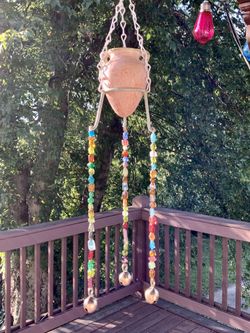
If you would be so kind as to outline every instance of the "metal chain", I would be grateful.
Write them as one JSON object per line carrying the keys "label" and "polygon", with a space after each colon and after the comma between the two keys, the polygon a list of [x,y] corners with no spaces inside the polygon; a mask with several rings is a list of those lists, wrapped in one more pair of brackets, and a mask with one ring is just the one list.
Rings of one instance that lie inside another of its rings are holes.
{"label": "metal chain", "polygon": [[126,42],[127,36],[125,30],[126,26],[126,22],[124,18],[124,17],[126,10],[123,3],[122,1],[120,13],[121,17],[121,21],[120,24],[122,31],[121,39],[123,44],[123,47],[126,47]]}
{"label": "metal chain", "polygon": [[129,8],[132,16],[134,27],[136,32],[137,40],[139,44],[140,49],[145,62],[145,67],[147,75],[147,84],[146,88],[147,92],[150,92],[151,88],[151,82],[150,75],[151,67],[149,63],[148,64],[148,59],[147,52],[144,47],[144,43],[142,35],[140,33],[140,25],[138,24],[137,17],[135,9],[135,5],[132,0],[129,0]]}
{"label": "metal chain", "polygon": [[[124,47],[126,47],[126,42],[127,36],[125,30],[126,26],[126,22],[124,17],[126,10],[124,6],[124,0],[120,0],[115,9],[115,13],[112,19],[109,32],[105,40],[105,43],[100,55],[100,61],[97,66],[100,74],[106,62],[105,59],[106,52],[108,51],[108,47],[112,40],[112,34],[115,29],[117,21],[118,23],[119,13],[121,16],[121,20],[120,24],[122,31],[121,39]],[[143,38],[140,32],[140,25],[138,24],[137,17],[135,10],[135,5],[132,0],[129,0],[129,7],[131,14],[135,31],[140,50],[141,50],[141,54],[144,60],[146,73],[147,77],[146,78],[146,91],[149,93],[151,89],[151,82],[150,75],[151,67],[148,61],[148,56],[147,52],[144,47]],[[101,83],[101,78],[99,77],[100,84],[98,89],[101,93],[102,90]]]}

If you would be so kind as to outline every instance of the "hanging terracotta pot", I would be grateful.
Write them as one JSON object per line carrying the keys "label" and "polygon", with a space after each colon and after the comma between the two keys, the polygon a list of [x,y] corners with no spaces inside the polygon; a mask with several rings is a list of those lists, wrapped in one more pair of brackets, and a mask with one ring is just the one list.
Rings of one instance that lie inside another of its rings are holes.
{"label": "hanging terracotta pot", "polygon": [[[102,58],[104,63],[99,72],[99,77],[101,84],[101,89],[105,92],[111,106],[115,113],[121,117],[127,117],[135,111],[143,96],[143,92],[146,88],[147,82],[147,75],[144,58],[142,57],[141,50],[132,48],[113,48],[104,53]],[[143,91],[133,91],[133,89],[138,89]],[[120,91],[115,91],[115,89],[120,89]],[[149,61],[149,52],[147,55]],[[132,91],[126,91],[130,89]]]}
{"label": "hanging terracotta pot", "polygon": [[240,10],[241,10],[246,26],[246,39],[248,43],[250,49],[250,0],[238,0]]}

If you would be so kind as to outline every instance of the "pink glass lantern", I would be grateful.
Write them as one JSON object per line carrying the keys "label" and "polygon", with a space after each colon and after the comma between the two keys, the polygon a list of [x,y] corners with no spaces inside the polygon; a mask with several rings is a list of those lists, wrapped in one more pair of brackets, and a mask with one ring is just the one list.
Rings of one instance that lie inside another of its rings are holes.
{"label": "pink glass lantern", "polygon": [[212,39],[214,35],[214,27],[212,14],[211,7],[209,1],[203,1],[200,7],[200,11],[197,19],[195,23],[193,31],[193,35],[196,41],[203,45],[204,45]]}

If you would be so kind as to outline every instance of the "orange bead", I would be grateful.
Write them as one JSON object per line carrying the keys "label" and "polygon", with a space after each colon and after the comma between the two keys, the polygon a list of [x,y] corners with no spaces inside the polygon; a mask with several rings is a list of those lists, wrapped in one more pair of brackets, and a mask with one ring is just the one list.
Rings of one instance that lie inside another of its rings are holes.
{"label": "orange bead", "polygon": [[123,151],[122,153],[122,157],[128,157],[129,155],[128,151]]}
{"label": "orange bead", "polygon": [[95,185],[93,184],[89,184],[88,187],[88,191],[90,192],[94,192],[95,190]]}
{"label": "orange bead", "polygon": [[128,200],[127,199],[123,199],[122,204],[123,202],[123,207],[127,207],[128,205]]}
{"label": "orange bead", "polygon": [[149,272],[149,277],[150,279],[154,279],[155,277],[155,270],[150,269]]}
{"label": "orange bead", "polygon": [[149,240],[154,241],[155,239],[155,234],[153,233],[149,233]]}
{"label": "orange bead", "polygon": [[157,206],[158,205],[154,202],[150,202],[150,208],[156,208]]}
{"label": "orange bead", "polygon": [[89,163],[93,163],[95,160],[95,159],[94,155],[89,155],[88,158]]}
{"label": "orange bead", "polygon": [[156,170],[152,170],[151,172],[150,170],[150,177],[152,178],[156,178],[157,175],[157,171]]}
{"label": "orange bead", "polygon": [[156,256],[156,251],[152,250],[150,251],[149,252],[149,256],[153,256],[151,257]]}
{"label": "orange bead", "polygon": [[150,195],[155,195],[156,193],[157,192],[153,189],[152,188],[149,192]]}

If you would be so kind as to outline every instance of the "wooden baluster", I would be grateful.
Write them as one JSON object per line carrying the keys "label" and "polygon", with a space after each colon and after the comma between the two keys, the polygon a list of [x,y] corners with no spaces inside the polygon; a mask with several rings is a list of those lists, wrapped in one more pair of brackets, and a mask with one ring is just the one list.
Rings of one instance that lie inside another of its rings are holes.
{"label": "wooden baluster", "polygon": [[61,311],[65,311],[66,307],[66,292],[67,274],[67,238],[62,238],[61,241]]}
{"label": "wooden baluster", "polygon": [[26,301],[27,297],[26,292],[26,249],[25,247],[20,249],[20,292],[21,302],[20,307],[21,305],[20,314],[20,328],[24,328],[26,325]]}
{"label": "wooden baluster", "polygon": [[96,248],[95,255],[96,267],[95,284],[95,293],[96,297],[99,297],[100,293],[100,253],[101,235],[101,230],[99,229],[97,229],[95,233],[95,238]]}
{"label": "wooden baluster", "polygon": [[235,307],[235,311],[236,315],[240,316],[241,314],[241,279],[242,267],[241,263],[242,259],[242,242],[238,240],[236,242],[236,292]]}
{"label": "wooden baluster", "polygon": [[176,293],[179,293],[180,289],[180,230],[179,228],[175,228],[174,248],[174,255],[175,259],[174,262],[175,280],[175,286],[174,288]]}
{"label": "wooden baluster", "polygon": [[132,230],[132,268],[133,280],[135,281],[137,277],[137,273],[136,270],[137,264],[136,259],[137,261],[136,254],[136,230],[137,225],[135,221],[133,221]]}
{"label": "wooden baluster", "polygon": [[149,273],[148,262],[149,246],[149,236],[148,238],[149,232],[149,224],[150,223],[146,222],[146,226],[145,241],[146,246],[145,257],[146,262],[145,263],[145,268],[146,272],[145,281],[149,283]]}
{"label": "wooden baluster", "polygon": [[190,297],[191,291],[190,286],[191,288],[191,232],[190,230],[186,230],[185,249],[185,295],[186,297]]}
{"label": "wooden baluster", "polygon": [[35,272],[35,283],[34,294],[35,292],[34,299],[34,319],[35,323],[38,323],[40,320],[40,300],[41,294],[40,296],[41,284],[41,275],[40,260],[41,252],[40,248],[40,244],[36,244],[35,247],[35,268],[34,266]]}
{"label": "wooden baluster", "polygon": [[210,257],[209,260],[209,304],[212,306],[214,306],[214,280],[215,262],[215,237],[214,235],[210,235],[209,250]]}
{"label": "wooden baluster", "polygon": [[106,227],[105,230],[105,289],[107,295],[109,293],[110,285],[110,227]]}
{"label": "wooden baluster", "polygon": [[54,241],[49,241],[48,244],[48,316],[53,316],[53,301],[54,297],[53,293],[54,283]]}
{"label": "wooden baluster", "polygon": [[77,307],[78,305],[78,261],[79,243],[79,239],[78,235],[74,235],[73,238],[73,303],[73,307]]}
{"label": "wooden baluster", "polygon": [[159,277],[160,263],[160,259],[159,242],[159,233],[160,225],[158,224],[155,229],[155,235],[156,239],[155,237],[156,253],[156,259],[157,257],[156,266],[155,272],[156,274],[155,279],[156,285],[159,285]]}
{"label": "wooden baluster", "polygon": [[120,225],[116,225],[115,228],[115,251],[114,255],[115,267],[115,278],[114,283],[115,289],[118,289],[119,287],[119,248],[120,230]]}
{"label": "wooden baluster", "polygon": [[4,306],[5,312],[5,333],[7,333],[11,332],[11,302],[11,270],[10,257],[11,255],[9,251],[5,253],[5,302]]}
{"label": "wooden baluster", "polygon": [[146,279],[147,265],[146,257],[148,252],[147,241],[146,224],[147,223],[142,220],[138,220],[137,223],[137,235],[136,248],[137,264],[137,268],[138,280],[141,281],[145,281]]}
{"label": "wooden baluster", "polygon": [[228,282],[228,239],[226,238],[222,238],[222,309],[225,311],[227,311],[227,302],[228,296],[227,298]]}
{"label": "wooden baluster", "polygon": [[164,268],[165,282],[164,284],[166,289],[169,289],[170,285],[170,239],[169,235],[170,229],[169,231],[169,226],[165,225],[164,228],[164,245],[165,249],[164,258]]}
{"label": "wooden baluster", "polygon": [[88,273],[88,233],[86,233],[88,232],[84,233],[84,297],[87,297],[88,295],[88,283],[87,279]]}
{"label": "wooden baluster", "polygon": [[203,256],[203,234],[200,232],[198,232],[197,237],[198,256],[197,265],[197,299],[200,303],[202,299],[202,280]]}

